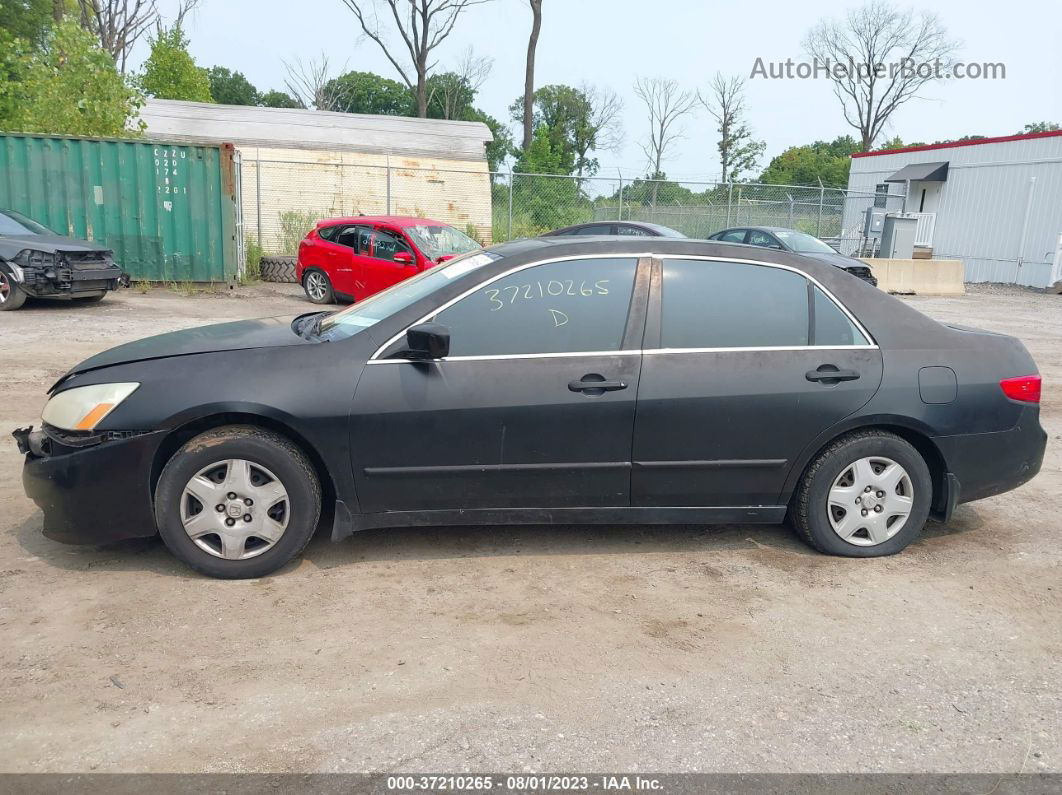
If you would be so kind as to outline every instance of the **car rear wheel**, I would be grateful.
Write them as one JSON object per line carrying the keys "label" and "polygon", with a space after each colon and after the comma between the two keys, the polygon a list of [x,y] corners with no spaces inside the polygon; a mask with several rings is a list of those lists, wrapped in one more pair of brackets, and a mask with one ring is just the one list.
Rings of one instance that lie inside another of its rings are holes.
{"label": "car rear wheel", "polygon": [[172,553],[195,570],[213,577],[228,579],[255,578],[271,573],[301,553],[312,536],[320,516],[321,496],[319,482],[305,454],[286,437],[252,426],[227,426],[202,433],[186,443],[165,465],[156,490],[155,513],[161,537]]}
{"label": "car rear wheel", "polygon": [[20,308],[25,302],[27,296],[8,274],[0,270],[0,311],[10,311]]}
{"label": "car rear wheel", "polygon": [[315,269],[311,269],[306,271],[303,277],[303,284],[306,295],[311,302],[318,304],[330,304],[335,302],[334,290],[328,276],[322,271]]}
{"label": "car rear wheel", "polygon": [[834,442],[812,462],[797,488],[789,513],[791,522],[808,543],[824,553],[853,557],[873,557],[896,554],[918,537],[927,519],[932,499],[932,482],[928,467],[919,452],[904,439],[885,431],[864,431],[848,435]]}

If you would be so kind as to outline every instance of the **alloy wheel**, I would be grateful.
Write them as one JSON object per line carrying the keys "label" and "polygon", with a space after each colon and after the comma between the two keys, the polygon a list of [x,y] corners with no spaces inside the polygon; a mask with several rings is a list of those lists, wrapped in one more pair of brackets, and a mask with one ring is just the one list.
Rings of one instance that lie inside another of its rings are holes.
{"label": "alloy wheel", "polygon": [[307,291],[314,300],[320,301],[325,298],[327,291],[327,286],[323,275],[316,272],[312,272],[306,276],[306,287]]}
{"label": "alloy wheel", "polygon": [[11,294],[11,285],[6,274],[0,271],[0,304],[6,302],[9,298]]}
{"label": "alloy wheel", "polygon": [[910,475],[900,464],[889,458],[874,456],[859,459],[847,466],[835,480],[829,492],[827,509],[832,530],[844,541],[859,546],[875,546],[891,539],[904,527],[913,508],[914,491]]}
{"label": "alloy wheel", "polygon": [[289,496],[285,487],[273,473],[259,464],[241,459],[230,459],[211,464],[197,472],[188,482],[183,491],[180,504],[181,520],[185,531],[197,546],[211,555],[228,560],[242,560],[258,556],[273,547],[285,533],[290,516]]}

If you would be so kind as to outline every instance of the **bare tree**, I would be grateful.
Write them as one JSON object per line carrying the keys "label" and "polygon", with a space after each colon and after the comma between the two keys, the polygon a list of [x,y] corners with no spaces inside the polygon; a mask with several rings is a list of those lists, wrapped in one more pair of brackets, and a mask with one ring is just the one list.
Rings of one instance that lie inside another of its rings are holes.
{"label": "bare tree", "polygon": [[325,111],[341,109],[346,91],[343,84],[335,79],[328,56],[322,52],[319,58],[312,58],[306,61],[296,57],[293,62],[283,61],[286,73],[285,86],[289,94],[304,108],[312,108]]}
{"label": "bare tree", "polygon": [[[365,35],[376,42],[408,87],[415,93],[418,117],[426,118],[428,105],[427,76],[437,63],[430,59],[433,52],[452,32],[461,13],[471,7],[491,0],[342,0],[356,17]],[[411,63],[403,67],[400,46],[393,52],[382,30],[379,12],[381,8],[390,15]]]}
{"label": "bare tree", "polygon": [[895,110],[918,94],[926,85],[940,79],[949,71],[959,47],[958,41],[951,39],[935,14],[925,10],[916,16],[912,10],[900,11],[884,0],[871,0],[859,8],[851,11],[841,20],[823,20],[808,33],[803,45],[812,58],[831,67],[828,72],[835,94],[842,104],[846,122],[860,133],[863,152],[869,150]]}
{"label": "bare tree", "polygon": [[617,151],[622,147],[625,137],[622,121],[623,101],[613,89],[584,83],[580,88],[591,105],[590,126],[595,132],[594,149],[598,151]]}
{"label": "bare tree", "polygon": [[533,21],[528,46],[526,64],[523,100],[523,132],[522,149],[526,152],[530,146],[533,138],[534,73],[536,52],[541,26],[541,18],[542,0],[528,0],[533,14]]}
{"label": "bare tree", "polygon": [[[640,145],[649,162],[652,180],[663,179],[662,165],[674,144],[682,138],[681,119],[691,113],[696,103],[696,98],[691,92],[680,89],[676,81],[662,78],[638,78],[635,83],[635,93],[646,106],[650,128],[649,138]],[[655,207],[659,182],[653,182],[652,203]]]}
{"label": "bare tree", "polygon": [[468,46],[459,61],[443,80],[432,78],[428,100],[429,104],[437,102],[443,119],[455,119],[463,108],[468,104],[486,81],[493,67],[493,59],[488,56],[476,56],[473,47]]}
{"label": "bare tree", "polygon": [[698,98],[711,117],[715,119],[720,138],[717,144],[720,160],[722,182],[740,178],[742,173],[754,168],[765,148],[765,143],[754,139],[745,119],[744,90],[744,80],[736,76],[728,78],[717,72],[705,93],[698,92]]}
{"label": "bare tree", "polygon": [[110,54],[121,72],[125,73],[130,51],[152,23],[159,18],[155,0],[77,0],[80,25],[97,39],[101,47]]}

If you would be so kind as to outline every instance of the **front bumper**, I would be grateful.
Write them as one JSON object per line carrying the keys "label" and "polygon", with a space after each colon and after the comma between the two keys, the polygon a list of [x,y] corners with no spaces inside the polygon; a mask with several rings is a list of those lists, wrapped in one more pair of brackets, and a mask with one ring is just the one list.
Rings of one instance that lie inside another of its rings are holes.
{"label": "front bumper", "polygon": [[1040,425],[1038,407],[1030,406],[1024,410],[1014,429],[1001,432],[937,437],[933,440],[944,457],[947,470],[953,481],[952,489],[958,489],[958,495],[949,495],[952,504],[964,503],[997,495],[1015,489],[1032,479],[1040,470],[1046,449],[1047,435]]}
{"label": "front bumper", "polygon": [[164,432],[154,432],[104,440],[90,446],[71,448],[50,437],[43,431],[21,429],[14,432],[20,451],[26,454],[23,470],[23,485],[26,494],[44,513],[44,535],[56,541],[77,544],[103,544],[131,538],[152,536],[156,534],[151,488],[152,462]]}
{"label": "front bumper", "polygon": [[56,265],[45,269],[33,268],[23,268],[23,281],[18,285],[24,292],[33,297],[74,297],[85,294],[94,294],[103,291],[110,291],[129,284],[129,276],[116,266],[86,269],[78,269]]}

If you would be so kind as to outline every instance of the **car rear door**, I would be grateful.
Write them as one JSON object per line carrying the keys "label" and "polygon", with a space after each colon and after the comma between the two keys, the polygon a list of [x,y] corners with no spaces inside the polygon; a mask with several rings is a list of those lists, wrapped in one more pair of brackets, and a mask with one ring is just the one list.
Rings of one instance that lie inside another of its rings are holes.
{"label": "car rear door", "polygon": [[[425,362],[396,358],[371,360],[358,382],[350,433],[353,468],[362,512],[508,508],[623,507],[630,505],[631,438],[641,364],[640,346],[648,287],[649,261],[628,257],[580,257],[526,265],[474,289],[433,314],[432,320],[449,328],[452,349],[446,359]],[[404,334],[380,355],[401,348]]]}
{"label": "car rear door", "polygon": [[882,374],[881,352],[853,317],[828,292],[793,269],[767,264],[678,257],[655,261],[633,448],[632,503],[636,506],[744,507],[777,505],[788,472],[802,450],[819,434],[865,405],[879,388]]}

